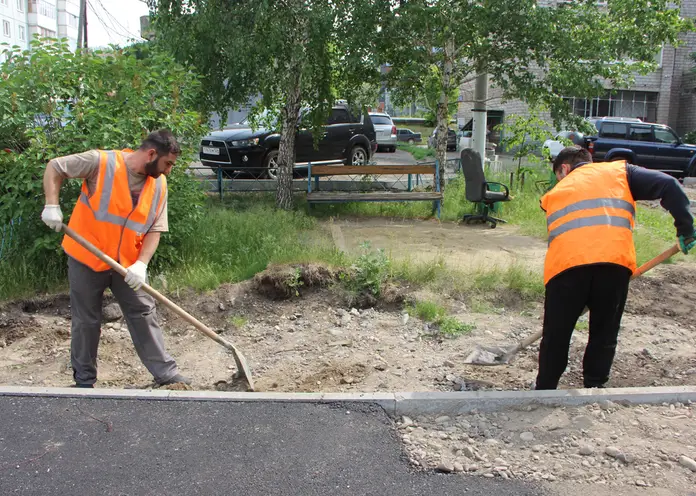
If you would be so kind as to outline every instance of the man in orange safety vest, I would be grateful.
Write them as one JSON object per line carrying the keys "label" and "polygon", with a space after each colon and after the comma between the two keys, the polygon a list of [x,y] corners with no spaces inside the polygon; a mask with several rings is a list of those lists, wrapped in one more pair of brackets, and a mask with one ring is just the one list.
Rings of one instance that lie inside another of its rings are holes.
{"label": "man in orange safety vest", "polygon": [[571,337],[577,321],[585,307],[590,308],[589,337],[583,360],[584,387],[603,387],[608,380],[616,348],[618,334],[631,276],[636,268],[636,254],[633,242],[633,233],[637,200],[661,200],[661,204],[673,216],[679,244],[685,254],[695,246],[694,229],[689,200],[676,179],[661,172],[630,165],[623,160],[605,163],[592,163],[592,156],[584,147],[570,146],[561,151],[553,162],[553,170],[559,182],[541,198],[541,207],[547,213],[548,247],[544,271],[545,295],[543,330],[535,389],[555,389],[567,365]]}
{"label": "man in orange safety vest", "polygon": [[59,232],[62,227],[63,217],[59,203],[60,189],[64,178],[83,178],[82,190],[71,216],[69,227],[128,269],[125,278],[115,272],[106,264],[67,235],[63,240],[63,248],[68,257],[68,273],[72,319],[71,330],[71,361],[75,386],[92,388],[97,378],[97,352],[101,330],[103,292],[109,287],[122,309],[133,342],[140,359],[159,385],[191,382],[181,375],[173,358],[166,352],[161,329],[158,324],[154,299],[141,289],[147,278],[147,267],[159,244],[161,233],[168,231],[167,203],[168,193],[166,178],[180,154],[180,147],[170,131],[160,130],[150,133],[137,150],[94,150],[53,159],[48,163],[44,176],[45,206],[41,218],[48,226]]}

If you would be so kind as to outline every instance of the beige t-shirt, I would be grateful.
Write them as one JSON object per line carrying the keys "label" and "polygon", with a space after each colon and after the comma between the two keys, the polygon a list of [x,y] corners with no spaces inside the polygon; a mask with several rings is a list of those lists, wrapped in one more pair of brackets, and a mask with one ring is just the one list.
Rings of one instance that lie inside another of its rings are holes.
{"label": "beige t-shirt", "polygon": [[[48,165],[53,167],[63,178],[81,178],[85,179],[90,197],[95,190],[98,178],[100,160],[100,156],[98,150],[93,150],[85,152],[52,159]],[[128,169],[128,181],[134,206],[137,202],[140,194],[148,176],[139,174]],[[168,197],[165,195],[162,211],[153,224],[149,232],[168,232],[168,218],[167,207]]]}

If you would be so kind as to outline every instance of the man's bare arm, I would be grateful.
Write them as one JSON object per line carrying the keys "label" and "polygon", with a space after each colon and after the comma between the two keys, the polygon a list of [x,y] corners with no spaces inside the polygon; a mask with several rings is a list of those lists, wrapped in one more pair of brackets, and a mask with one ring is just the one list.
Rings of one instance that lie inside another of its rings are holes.
{"label": "man's bare arm", "polygon": [[59,205],[59,199],[60,189],[63,181],[63,177],[55,168],[52,160],[47,164],[43,179],[43,184],[46,201],[45,202],[46,205]]}
{"label": "man's bare arm", "polygon": [[150,261],[156,250],[158,246],[160,241],[161,233],[157,232],[149,232],[145,237],[143,241],[143,245],[137,260],[147,265]]}

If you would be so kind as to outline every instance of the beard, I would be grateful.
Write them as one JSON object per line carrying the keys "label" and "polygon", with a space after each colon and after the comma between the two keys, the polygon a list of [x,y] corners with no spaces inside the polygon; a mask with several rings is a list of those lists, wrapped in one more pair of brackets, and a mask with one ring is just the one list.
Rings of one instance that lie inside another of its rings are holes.
{"label": "beard", "polygon": [[158,171],[158,163],[159,157],[156,158],[156,159],[152,161],[145,164],[145,170],[147,175],[154,178],[158,178],[161,174],[162,173]]}

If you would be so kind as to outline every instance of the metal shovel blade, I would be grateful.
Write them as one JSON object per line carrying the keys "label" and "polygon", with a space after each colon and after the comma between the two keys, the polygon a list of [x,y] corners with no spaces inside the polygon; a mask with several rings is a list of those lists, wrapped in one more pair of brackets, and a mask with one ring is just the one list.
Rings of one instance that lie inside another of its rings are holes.
{"label": "metal shovel blade", "polygon": [[503,365],[508,363],[511,357],[510,348],[493,347],[477,346],[463,361],[467,364],[489,366]]}

